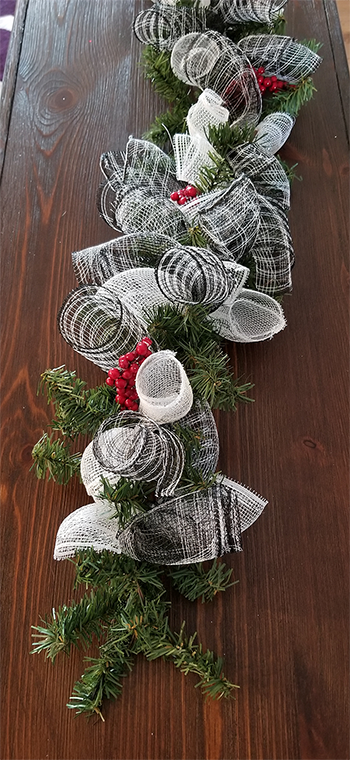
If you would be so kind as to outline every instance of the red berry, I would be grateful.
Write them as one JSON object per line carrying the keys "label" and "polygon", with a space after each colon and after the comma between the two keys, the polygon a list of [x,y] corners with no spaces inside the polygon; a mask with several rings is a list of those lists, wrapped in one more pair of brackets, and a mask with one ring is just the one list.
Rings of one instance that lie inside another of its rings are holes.
{"label": "red berry", "polygon": [[272,83],[278,82],[277,81],[277,77],[274,75],[273,74],[270,78]]}
{"label": "red berry", "polygon": [[183,205],[187,202],[187,198],[185,197],[180,197],[179,202],[178,200],[178,205]]}
{"label": "red berry", "polygon": [[116,402],[120,404],[121,405],[125,403],[126,398],[124,394],[119,394],[121,393],[117,394],[115,398]]}
{"label": "red berry", "polygon": [[282,89],[283,88],[285,83],[281,80],[277,80],[277,83],[278,89]]}
{"label": "red berry", "polygon": [[257,70],[258,74],[264,74],[265,70],[264,67],[259,67]]}
{"label": "red berry", "polygon": [[138,371],[139,366],[135,361],[134,363],[130,365],[129,371],[131,372],[133,376],[137,376],[136,375]]}
{"label": "red berry", "polygon": [[127,369],[122,373],[122,377],[124,380],[128,380],[133,376],[130,370],[128,369]]}
{"label": "red berry", "polygon": [[115,387],[121,390],[125,388],[127,384],[127,380],[122,378],[124,377],[120,377],[115,380]]}
{"label": "red berry", "polygon": [[136,355],[135,351],[132,351],[125,354],[125,358],[130,362],[134,361],[136,357]]}
{"label": "red berry", "polygon": [[106,384],[109,386],[114,386],[114,382],[115,382],[112,377],[110,377],[110,376],[106,378]]}
{"label": "red berry", "polygon": [[259,84],[262,84],[264,81],[264,77],[261,75],[257,77],[257,80]]}
{"label": "red berry", "polygon": [[139,407],[137,402],[132,402],[132,403],[129,408],[133,411],[138,411],[138,409]]}
{"label": "red berry", "polygon": [[263,93],[264,93],[266,88],[264,87],[266,86],[260,85],[260,92]]}
{"label": "red berry", "polygon": [[263,85],[264,83],[265,88],[269,88],[270,87],[272,83],[270,78],[268,77],[266,78],[265,79]]}
{"label": "red berry", "polygon": [[112,378],[114,381],[118,376],[119,378],[120,374],[118,368],[113,368],[108,371],[108,377]]}
{"label": "red berry", "polygon": [[178,201],[179,197],[179,195],[177,191],[175,191],[171,193],[170,198],[170,199],[174,201]]}
{"label": "red berry", "polygon": [[131,409],[134,405],[134,401],[129,398],[128,397],[125,401],[125,405],[127,409]]}
{"label": "red berry", "polygon": [[129,362],[126,358],[125,356],[121,356],[118,361],[119,365],[122,369],[127,369],[129,366]]}
{"label": "red berry", "polygon": [[193,186],[189,185],[185,188],[185,192],[187,196],[188,197],[196,197],[198,193],[197,189]]}
{"label": "red berry", "polygon": [[142,341],[138,343],[136,347],[136,353],[141,356],[144,356],[149,351],[148,346],[144,341]]}
{"label": "red berry", "polygon": [[278,86],[276,82],[275,82],[271,84],[270,91],[273,92],[278,91]]}

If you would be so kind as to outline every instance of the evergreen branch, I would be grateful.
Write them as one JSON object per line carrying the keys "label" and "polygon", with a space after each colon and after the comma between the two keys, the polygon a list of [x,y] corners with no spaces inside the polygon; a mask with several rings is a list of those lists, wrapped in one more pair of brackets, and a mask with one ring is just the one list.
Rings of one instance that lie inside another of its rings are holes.
{"label": "evergreen branch", "polygon": [[234,177],[232,170],[225,158],[213,152],[209,152],[209,157],[214,165],[209,166],[207,165],[202,166],[199,172],[199,182],[197,179],[196,186],[199,192],[200,193],[208,193],[215,189],[219,189],[228,186],[233,181]]}
{"label": "evergreen branch", "polygon": [[88,715],[97,714],[104,723],[104,719],[101,710],[103,699],[115,699],[122,693],[122,684],[121,679],[127,675],[127,671],[132,669],[133,661],[126,649],[118,654],[112,661],[110,657],[102,657],[94,659],[90,659],[91,666],[86,669],[80,680],[76,682],[73,688],[73,693],[67,705],[68,708],[75,709],[77,714],[84,713]]}
{"label": "evergreen branch", "polygon": [[172,580],[174,587],[190,601],[194,601],[200,597],[202,602],[212,601],[216,594],[224,591],[231,586],[235,585],[238,581],[231,582],[232,568],[226,568],[225,562],[219,562],[215,559],[210,568],[206,571],[201,563],[185,566],[173,567],[169,568],[169,574]]}
{"label": "evergreen branch", "polygon": [[43,620],[46,626],[31,626],[37,632],[32,635],[37,639],[33,644],[33,653],[45,651],[47,656],[53,663],[58,653],[62,651],[68,654],[72,645],[76,646],[80,644],[85,648],[91,643],[93,635],[100,636],[103,627],[103,623],[111,621],[118,611],[119,597],[119,591],[103,589],[86,594],[78,604],[73,600],[70,607],[64,605],[57,610],[53,609],[51,617]]}
{"label": "evergreen branch", "polygon": [[298,43],[307,47],[313,52],[317,54],[320,49],[323,45],[324,44],[320,42],[315,39],[316,38],[313,38],[309,39],[300,40]]}
{"label": "evergreen branch", "polygon": [[66,484],[73,475],[78,475],[80,479],[80,471],[81,453],[70,454],[69,443],[59,439],[53,440],[46,432],[33,447],[32,452],[33,464],[29,470],[35,468],[35,473],[38,479],[44,479],[48,474],[48,480],[53,479],[59,484]]}
{"label": "evergreen branch", "polygon": [[111,485],[108,480],[102,477],[103,488],[100,495],[102,498],[106,499],[115,505],[116,512],[115,517],[118,519],[119,527],[124,528],[127,522],[135,516],[135,514],[146,511],[154,506],[155,484],[138,481],[133,481],[123,477],[120,477],[116,485]]}
{"label": "evergreen branch", "polygon": [[175,103],[173,107],[165,112],[157,116],[143,135],[143,139],[147,140],[154,143],[164,149],[169,140],[169,136],[171,137],[176,133],[181,133],[186,131],[186,118],[189,108],[187,104],[179,103]]}
{"label": "evergreen branch", "polygon": [[99,553],[92,549],[77,552],[74,561],[76,574],[75,587],[81,584],[94,587],[108,587],[117,594],[117,601],[122,604],[134,602],[146,597],[150,598],[159,597],[164,594],[165,589],[161,579],[162,569],[146,562],[138,562],[124,555],[117,555],[106,550]]}
{"label": "evergreen branch", "polygon": [[279,14],[271,23],[257,22],[251,21],[244,23],[232,23],[228,26],[218,14],[207,11],[206,18],[207,27],[223,34],[237,44],[243,37],[252,35],[269,34],[285,35],[286,22],[283,13]]}
{"label": "evergreen branch", "polygon": [[255,128],[249,125],[237,125],[226,122],[215,126],[217,125],[209,125],[207,137],[209,142],[221,157],[225,158],[230,151],[235,149],[239,145],[253,142],[255,138]]}
{"label": "evergreen branch", "polygon": [[200,398],[207,401],[211,407],[226,410],[235,409],[238,401],[252,401],[245,395],[252,387],[252,383],[239,384],[238,380],[234,380],[228,366],[229,358],[223,351],[220,345],[221,339],[211,324],[207,309],[199,304],[180,308],[174,306],[162,305],[153,311],[153,318],[150,314],[148,329],[150,335],[162,349],[176,350],[178,359],[183,365],[187,373],[194,392]]}
{"label": "evergreen branch", "polygon": [[276,153],[276,158],[278,159],[282,166],[287,176],[287,177],[290,184],[291,186],[294,180],[302,181],[302,177],[296,173],[296,169],[298,165],[298,163],[296,163],[291,166],[283,159],[277,154]]}
{"label": "evergreen branch", "polygon": [[187,103],[187,111],[194,100],[191,96],[191,89],[174,74],[170,65],[171,52],[167,50],[160,51],[151,45],[146,45],[142,51],[141,64],[143,68],[145,77],[150,80],[156,92],[163,98],[171,103],[177,102]]}
{"label": "evergreen branch", "polygon": [[94,434],[104,419],[116,410],[115,397],[115,390],[105,384],[92,389],[85,389],[86,383],[75,376],[75,371],[71,372],[65,369],[63,365],[55,369],[48,369],[42,374],[38,392],[46,392],[48,403],[54,402],[56,417],[51,424],[51,428],[73,438],[80,434]]}
{"label": "evergreen branch", "polygon": [[290,89],[277,91],[270,96],[263,98],[263,102],[262,117],[263,117],[270,113],[277,111],[287,112],[293,116],[297,116],[302,106],[312,99],[316,89],[310,76],[301,81],[301,83],[294,87],[288,88]]}
{"label": "evergreen branch", "polygon": [[191,672],[199,676],[199,682],[195,685],[201,687],[203,694],[214,699],[232,696],[232,690],[239,687],[226,679],[222,671],[222,658],[216,658],[210,650],[203,652],[202,644],[195,644],[196,633],[187,639],[184,634],[184,623],[179,634],[170,631],[166,606],[153,603],[144,605],[143,614],[128,622],[129,629],[133,631],[134,637],[134,651],[143,653],[149,661],[162,657],[166,659],[171,659],[177,668],[186,675]]}

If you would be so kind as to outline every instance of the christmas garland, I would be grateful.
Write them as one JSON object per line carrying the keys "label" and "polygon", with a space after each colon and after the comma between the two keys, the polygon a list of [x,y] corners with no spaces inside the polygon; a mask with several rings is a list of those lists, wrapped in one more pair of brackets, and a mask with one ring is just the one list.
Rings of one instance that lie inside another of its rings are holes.
{"label": "christmas garland", "polygon": [[[219,440],[211,408],[234,410],[238,402],[249,401],[250,384],[233,379],[224,341],[252,342],[269,339],[286,326],[280,300],[290,288],[294,256],[287,215],[290,203],[290,181],[294,173],[276,155],[290,133],[299,109],[314,93],[311,75],[320,62],[315,41],[300,43],[284,35],[283,0],[159,0],[135,18],[134,33],[145,46],[143,57],[146,77],[169,104],[169,110],[157,118],[142,140],[130,137],[125,150],[105,152],[100,160],[104,179],[98,194],[98,208],[105,221],[122,235],[106,243],[71,254],[78,285],[65,299],[58,316],[59,331],[72,348],[107,372],[106,382],[93,389],[63,366],[42,373],[40,388],[56,411],[50,428],[32,449],[36,476],[53,478],[62,485],[78,474],[93,501],[69,514],[58,529],[54,558],[70,558],[75,564],[76,584],[90,588],[79,601],[56,609],[35,628],[34,652],[44,651],[51,661],[74,645],[89,646],[96,635],[100,641],[99,653],[76,684],[68,706],[79,712],[100,715],[104,698],[116,698],[137,654],[171,660],[184,673],[195,672],[203,693],[213,698],[230,697],[238,687],[224,676],[221,660],[185,634],[184,623],[177,634],[170,629],[166,585],[168,581],[189,600],[209,601],[232,584],[232,570],[217,559],[228,552],[242,551],[242,534],[260,515],[267,502],[248,488],[218,472]],[[91,439],[83,454],[73,451],[80,435]]]}

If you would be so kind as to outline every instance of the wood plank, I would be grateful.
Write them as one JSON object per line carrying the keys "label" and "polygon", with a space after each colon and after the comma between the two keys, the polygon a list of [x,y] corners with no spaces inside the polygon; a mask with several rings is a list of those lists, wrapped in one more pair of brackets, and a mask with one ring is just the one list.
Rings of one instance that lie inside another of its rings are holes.
{"label": "wood plank", "polygon": [[186,619],[189,631],[197,629],[204,644],[224,656],[226,675],[242,686],[235,702],[204,703],[190,676],[186,679],[167,663],[138,660],[119,701],[105,707],[106,724],[74,717],[64,706],[83,668],[84,654],[79,651],[51,666],[40,656],[31,656],[30,626],[44,613],[71,598],[72,570],[70,563],[56,563],[51,559],[56,531],[63,517],[88,500],[77,482],[64,487],[36,481],[30,470],[32,447],[51,417],[42,398],[35,395],[41,371],[64,363],[93,385],[102,381],[103,373],[65,346],[55,327],[56,314],[66,294],[75,286],[69,253],[114,237],[98,215],[94,199],[100,179],[99,156],[106,148],[123,148],[129,133],[139,137],[161,107],[137,66],[141,48],[132,35],[132,19],[144,3],[108,0],[88,4],[83,0],[29,0],[6,147],[1,192],[3,213],[1,237],[2,413],[2,591],[2,757],[11,760],[101,760],[131,758],[138,760],[286,759],[343,760],[348,756],[347,689],[348,567],[347,563],[348,465],[347,445],[348,395],[347,245],[348,147],[339,83],[343,78],[342,63],[336,56],[329,21],[335,2],[288,0],[288,32],[300,38],[315,37],[323,41],[323,65],[314,78],[319,92],[299,117],[284,153],[304,179],[293,186],[291,224],[297,258],[292,296],[284,299],[288,328],[267,344],[230,347],[233,368],[254,382],[255,405],[241,406],[235,414],[217,413],[221,450],[220,467],[229,475],[250,485],[270,500],[263,517],[244,535],[244,554],[226,558],[240,582],[208,606],[188,603],[173,593],[174,628]]}

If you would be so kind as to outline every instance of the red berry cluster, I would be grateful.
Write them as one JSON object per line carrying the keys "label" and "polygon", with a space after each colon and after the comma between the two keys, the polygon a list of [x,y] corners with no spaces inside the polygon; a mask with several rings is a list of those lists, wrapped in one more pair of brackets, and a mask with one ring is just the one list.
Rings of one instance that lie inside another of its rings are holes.
{"label": "red berry cluster", "polygon": [[136,345],[134,350],[119,357],[118,362],[119,366],[108,371],[108,376],[106,380],[107,385],[117,389],[117,393],[115,400],[122,409],[137,411],[139,406],[139,399],[135,387],[135,379],[139,368],[146,358],[152,354],[150,347],[152,343],[151,338],[145,337]]}
{"label": "red berry cluster", "polygon": [[273,93],[283,89],[291,87],[288,82],[280,80],[274,75],[267,77],[264,76],[265,71],[264,67],[259,67],[258,69],[254,69],[257,79],[259,86],[260,91],[262,94],[266,92],[271,92]]}
{"label": "red berry cluster", "polygon": [[182,205],[196,197],[198,194],[198,189],[191,185],[187,185],[184,189],[181,189],[170,194],[170,199],[173,201],[178,203],[178,205]]}

